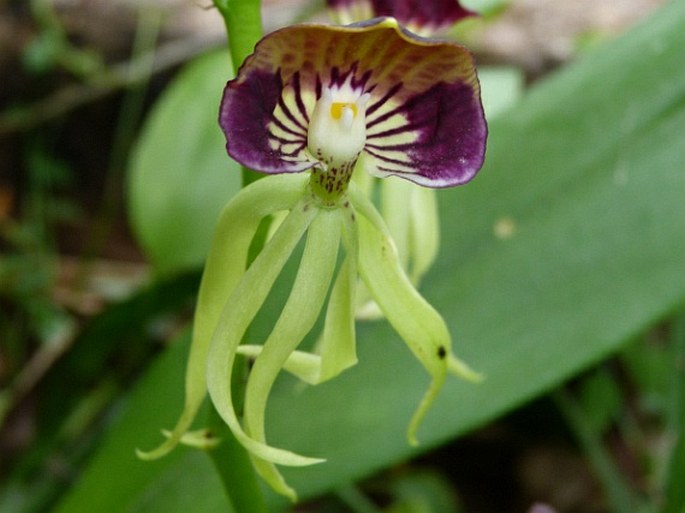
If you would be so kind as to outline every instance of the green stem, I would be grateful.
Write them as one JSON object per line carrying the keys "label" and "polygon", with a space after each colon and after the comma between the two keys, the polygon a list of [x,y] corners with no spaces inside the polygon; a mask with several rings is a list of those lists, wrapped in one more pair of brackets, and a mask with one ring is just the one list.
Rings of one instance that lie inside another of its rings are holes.
{"label": "green stem", "polygon": [[[266,510],[255,472],[247,452],[233,435],[217,411],[212,406],[209,416],[210,427],[224,440],[216,449],[210,452],[210,456],[221,479],[231,502],[237,512],[251,512],[260,513]],[[252,51],[256,43],[262,36],[260,5],[259,0],[214,0],[214,4],[223,17],[228,35],[228,44],[233,64],[237,69]],[[238,358],[231,385],[237,405],[245,393],[245,383],[246,363],[244,358]],[[266,241],[266,234],[268,230],[268,220],[264,219],[261,224],[250,248],[248,260],[250,264],[261,251]],[[242,171],[242,186],[245,187],[262,176],[243,166]]]}
{"label": "green stem", "polygon": [[[244,61],[253,51],[256,43],[262,36],[262,26],[260,4],[259,0],[214,0],[213,3],[223,17],[228,35],[228,46],[236,72]],[[255,181],[263,176],[243,166],[242,171],[242,181],[243,187]]]}
{"label": "green stem", "polygon": [[[218,448],[210,452],[212,460],[236,511],[261,513],[266,511],[263,499],[254,469],[247,452],[234,436],[215,408],[210,408],[210,426],[221,435],[223,441]],[[262,37],[262,26],[259,0],[214,0],[214,4],[223,17],[228,35],[228,44],[232,61],[236,70],[252,52],[256,43]],[[231,385],[235,403],[241,410],[245,389],[246,362],[244,358],[237,358]],[[250,264],[264,247],[270,221],[263,219],[251,245],[248,259]],[[263,176],[243,166],[242,171],[242,186],[245,187]]]}
{"label": "green stem", "polygon": [[[308,200],[303,198],[291,211],[255,261],[247,270],[233,290],[222,311],[214,330],[207,357],[207,387],[213,403],[234,434],[254,456],[279,464],[295,466],[304,466],[319,462],[319,459],[303,457],[282,449],[277,449],[258,442],[246,435],[242,426],[238,419],[230,392],[233,366],[238,347],[243,340],[246,331],[267,297],[276,279],[318,211],[308,204]],[[253,186],[268,180],[263,180]]]}
{"label": "green stem", "polygon": [[[236,513],[267,513],[266,505],[259,484],[257,476],[247,452],[234,436],[214,407],[208,409],[207,424],[212,433],[222,441],[208,453],[221,480],[230,503]],[[244,372],[246,368],[246,358],[238,358],[233,383],[233,391],[238,401],[243,396],[245,387]]]}
{"label": "green stem", "polygon": [[234,63],[242,63],[253,51],[255,44],[262,36],[262,26],[260,4],[259,0],[214,0],[214,4],[217,8],[223,17],[228,34],[228,43],[232,58]]}
{"label": "green stem", "polygon": [[[316,213],[315,208],[308,208],[300,202],[295,206],[274,235],[247,269],[231,293],[227,305],[222,310],[217,322],[211,322],[213,334],[209,352],[203,361],[208,361],[207,374],[207,385],[216,411],[211,415],[223,417],[216,424],[222,424],[223,452],[212,456],[217,471],[237,512],[254,512],[253,502],[261,502],[258,488],[254,485],[249,492],[244,489],[243,480],[256,480],[252,464],[242,445],[247,445],[238,420],[240,405],[234,406],[233,395],[240,401],[244,394],[245,363],[240,363],[234,370],[235,351],[241,340],[245,340],[246,331],[270,290],[276,278]],[[251,186],[249,190],[268,188],[272,183],[286,181],[301,184],[301,180],[290,177],[284,178],[272,177]],[[272,205],[281,199],[285,187],[279,187],[280,196],[272,199]],[[240,378],[234,378],[233,370],[240,373]],[[251,222],[255,223],[263,216],[258,216]],[[293,190],[301,190],[299,185]],[[226,429],[226,423],[232,430]]]}

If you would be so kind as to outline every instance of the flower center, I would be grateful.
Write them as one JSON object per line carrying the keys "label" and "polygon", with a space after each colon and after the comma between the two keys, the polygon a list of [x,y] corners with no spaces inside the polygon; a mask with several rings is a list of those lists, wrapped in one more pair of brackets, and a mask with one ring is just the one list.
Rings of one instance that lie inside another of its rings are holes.
{"label": "flower center", "polygon": [[366,104],[370,96],[368,93],[363,94],[359,91],[354,91],[346,83],[340,88],[324,88],[321,96],[318,100],[313,111],[308,130],[308,139],[307,144],[309,152],[322,163],[324,169],[332,166],[338,167],[351,161],[355,161],[364,147],[366,140],[366,121],[365,116]]}
{"label": "flower center", "polygon": [[371,94],[353,90],[348,81],[341,86],[323,89],[321,97],[317,101],[309,123],[307,145],[309,152],[322,164],[312,171],[312,190],[327,204],[335,204],[346,190],[357,160],[366,143],[366,106]]}
{"label": "flower center", "polygon": [[351,124],[356,116],[358,111],[357,107],[355,103],[333,102],[331,106],[330,116],[335,120],[341,120],[343,117],[343,123],[347,124]]}

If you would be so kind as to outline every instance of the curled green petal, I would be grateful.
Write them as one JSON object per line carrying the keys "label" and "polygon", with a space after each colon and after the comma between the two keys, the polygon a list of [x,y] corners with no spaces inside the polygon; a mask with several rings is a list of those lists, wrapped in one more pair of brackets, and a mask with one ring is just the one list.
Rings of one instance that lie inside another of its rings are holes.
{"label": "curled green petal", "polygon": [[411,444],[416,444],[416,430],[435,398],[445,379],[447,368],[446,358],[451,342],[449,334],[440,316],[415,290],[402,270],[396,253],[388,238],[373,227],[365,218],[361,217],[359,221],[360,231],[360,274],[372,295],[388,320],[433,378],[432,383],[411,420],[408,435]]}
{"label": "curled green petal", "polygon": [[294,489],[287,484],[284,478],[273,463],[263,460],[252,455],[249,456],[256,471],[271,487],[276,492],[287,497],[293,502],[297,502],[297,494]]}
{"label": "curled green petal", "polygon": [[368,157],[363,152],[359,157],[355,167],[355,172],[353,173],[352,180],[357,188],[361,190],[367,197],[371,197],[372,191],[377,180],[374,176],[364,170],[370,165],[367,161]]}
{"label": "curled green petal", "polygon": [[321,360],[321,365],[318,383],[331,379],[357,363],[356,348],[356,339],[354,321],[354,312],[355,308],[354,293],[357,278],[356,269],[356,257],[348,255],[342,265],[334,286],[329,300],[323,333],[318,348]]}
{"label": "curled green petal", "polygon": [[433,188],[414,187],[409,195],[410,223],[410,251],[412,263],[410,275],[412,283],[418,285],[423,276],[433,264],[437,256],[440,238],[440,231],[436,192]]}
{"label": "curled green petal", "polygon": [[320,382],[333,378],[346,369],[357,363],[355,321],[356,295],[358,271],[358,231],[353,209],[348,204],[342,208],[340,213],[343,224],[343,243],[345,250],[345,257],[336,280],[329,300],[322,337],[319,346],[319,353],[321,357],[321,367]]}
{"label": "curled green petal", "polygon": [[474,370],[468,366],[465,362],[458,358],[453,354],[449,354],[447,363],[449,372],[467,381],[478,383],[484,380],[485,376],[481,373]]}
{"label": "curled green petal", "polygon": [[184,433],[189,429],[206,394],[206,364],[209,345],[226,299],[235,287],[245,270],[249,246],[262,218],[274,212],[290,208],[303,196],[307,177],[298,175],[281,175],[258,181],[245,188],[230,201],[221,213],[203,275],[195,314],[192,343],[186,371],[184,408],[176,425],[167,440],[150,452],[136,450],[138,457],[147,460],[157,459],[171,451],[179,442]]}
{"label": "curled green petal", "polygon": [[[321,369],[321,356],[307,352],[295,350],[291,354],[283,365],[283,370],[287,371],[308,384],[315,385],[320,383]],[[237,353],[251,358],[255,358],[259,356],[263,349],[264,345],[248,344],[238,346]]]}
{"label": "curled green petal", "polygon": [[445,322],[440,315],[415,289],[402,268],[392,241],[380,215],[365,197],[351,189],[350,199],[360,215],[358,220],[360,237],[359,259],[360,275],[389,322],[407,344],[432,377],[432,382],[409,423],[408,434],[409,442],[415,445],[417,429],[443,384],[448,370],[460,370],[459,375],[467,379],[478,375],[470,371],[463,371],[452,362],[458,362],[464,368],[468,368],[451,354],[451,338]]}
{"label": "curled green petal", "polygon": [[[334,377],[357,363],[356,350],[356,339],[354,326],[355,292],[357,284],[357,239],[356,226],[350,212],[345,212],[346,217],[350,220],[346,233],[352,228],[353,234],[343,238],[350,239],[346,245],[346,256],[334,284],[328,303],[323,334],[317,346],[317,354],[296,350],[290,353],[282,368],[310,385],[316,385]],[[256,359],[262,352],[265,346],[253,344],[245,344],[238,347],[237,353]]]}
{"label": "curled green petal", "polygon": [[[187,446],[202,450],[207,450],[216,447],[221,441],[221,439],[213,436],[210,430],[206,429],[201,429],[187,432],[181,437],[180,443]],[[162,434],[167,438],[171,437],[172,432],[163,429]]]}
{"label": "curled green petal", "polygon": [[246,388],[245,409],[245,417],[246,431],[257,440],[264,441],[264,415],[267,398],[276,377],[290,355],[312,328],[318,317],[327,295],[335,268],[341,234],[341,219],[338,211],[321,209],[309,228],[302,258],[290,295],[271,333],[265,342],[262,350],[252,367]]}
{"label": "curled green petal", "polygon": [[[303,466],[324,461],[320,459],[304,457],[285,450],[270,447],[246,435],[236,416],[231,395],[230,385],[233,365],[239,344],[246,330],[266,298],[272,286],[292,252],[318,211],[308,197],[299,202],[292,210],[237,284],[224,307],[213,335],[206,362],[207,366],[207,388],[216,409],[239,441],[248,451],[280,464],[295,466]],[[260,184],[264,179],[254,183]]]}
{"label": "curled green petal", "polygon": [[[321,209],[310,225],[302,258],[290,295],[271,333],[265,343],[251,370],[246,388],[245,405],[245,432],[258,443],[267,443],[264,424],[267,400],[276,377],[297,346],[312,328],[316,322],[329,290],[336,264],[341,233],[341,223],[339,210]],[[276,461],[262,451],[251,451],[257,471],[273,486],[284,486],[282,480],[275,477],[280,475],[273,465]]]}
{"label": "curled green petal", "polygon": [[[317,345],[317,354],[297,350],[292,351],[283,364],[283,369],[309,384],[317,385],[336,376],[346,369],[357,363],[356,350],[356,339],[354,325],[355,291],[357,284],[358,235],[353,213],[348,204],[341,214],[343,221],[343,239],[346,250],[346,257],[340,269],[329,298],[322,337]],[[263,352],[264,346],[246,344],[238,347],[238,353],[255,359]]]}
{"label": "curled green petal", "polygon": [[391,177],[379,181],[380,193],[380,207],[382,215],[396,248],[401,265],[405,269],[409,269],[411,255],[410,236],[410,224],[413,213],[411,207],[411,197],[414,191],[420,188],[408,181],[395,177]]}

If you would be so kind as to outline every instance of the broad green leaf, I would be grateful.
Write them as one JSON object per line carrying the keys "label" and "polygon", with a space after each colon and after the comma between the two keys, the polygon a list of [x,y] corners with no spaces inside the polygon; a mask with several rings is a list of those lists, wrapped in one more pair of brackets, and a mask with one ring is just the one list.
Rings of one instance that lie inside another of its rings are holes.
{"label": "broad green leaf", "polygon": [[201,266],[208,251],[216,220],[221,209],[240,186],[240,166],[226,156],[225,141],[218,124],[219,103],[224,86],[233,73],[229,57],[224,51],[205,56],[189,65],[162,96],[148,118],[129,169],[128,182],[130,220],[136,236],[146,255],[159,273],[167,273]]}
{"label": "broad green leaf", "polygon": [[[180,500],[176,504],[180,507],[188,498],[181,501],[182,491],[192,490],[211,497],[210,503],[215,511],[230,511],[221,490],[221,484],[213,471],[210,460],[198,452],[180,448],[161,460],[146,463],[135,456],[135,447],[150,447],[159,441],[160,428],[172,426],[183,403],[182,395],[169,393],[170,390],[182,390],[188,347],[187,343],[176,343],[171,346],[149,370],[123,405],[126,412],[118,422],[100,451],[93,459],[88,471],[79,482],[76,493],[69,495],[60,507],[60,511],[135,512],[152,511],[150,504],[158,508],[174,497]],[[187,332],[182,339],[188,343],[189,336]],[[178,509],[174,511],[190,511]]]}
{"label": "broad green leaf", "polygon": [[[419,432],[422,451],[471,430],[543,393],[584,368],[610,355],[627,341],[685,304],[685,146],[682,141],[685,124],[685,68],[681,64],[685,41],[685,2],[672,2],[641,27],[551,77],[526,95],[521,102],[491,123],[488,158],[482,173],[470,185],[440,193],[443,236],[440,258],[424,280],[423,293],[444,316],[455,339],[455,351],[487,378],[480,386],[449,380]],[[329,460],[316,468],[284,469],[284,475],[304,499],[413,455],[404,434],[414,408],[430,379],[384,321],[361,324],[358,331],[359,364],[337,378],[316,387],[303,387],[286,375],[280,380],[268,405],[267,428],[270,444]],[[61,513],[86,511],[121,512],[121,503],[135,503],[136,496],[118,497],[127,490],[120,482],[131,479],[125,446],[141,445],[157,426],[140,404],[132,404],[121,424],[137,421],[137,435],[115,427]],[[182,396],[180,363],[167,356],[168,384],[148,381],[136,393],[147,398],[147,405],[162,401],[155,397]],[[215,491],[196,494],[195,510],[205,512],[221,511],[217,501],[222,491],[217,484]],[[109,494],[112,506],[94,508],[94,494]],[[159,413],[157,423],[167,427],[178,410]],[[191,468],[197,474],[215,480],[208,465]],[[147,512],[168,511],[149,501]],[[167,471],[173,473],[180,460],[169,460]],[[183,486],[182,479],[166,486]],[[95,483],[93,475],[108,476]]]}

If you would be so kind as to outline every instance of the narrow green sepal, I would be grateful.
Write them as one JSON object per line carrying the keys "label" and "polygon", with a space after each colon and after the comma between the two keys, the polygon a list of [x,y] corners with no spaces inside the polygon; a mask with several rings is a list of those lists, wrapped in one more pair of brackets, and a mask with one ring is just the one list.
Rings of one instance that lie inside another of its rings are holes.
{"label": "narrow green sepal", "polygon": [[[283,369],[308,384],[315,385],[320,383],[321,369],[321,356],[303,351],[294,350],[283,365]],[[239,345],[237,353],[252,358],[257,358],[261,353],[263,349],[263,345],[251,344]]]}
{"label": "narrow green sepal", "polygon": [[[221,442],[220,438],[215,437],[209,429],[200,429],[193,431],[188,431],[181,437],[180,444],[202,450],[208,450],[214,448]],[[162,430],[162,434],[167,438],[171,437],[172,432],[167,430]]]}
{"label": "narrow green sepal", "polygon": [[396,249],[400,263],[404,269],[408,271],[412,255],[411,250],[410,229],[411,217],[413,216],[411,196],[419,187],[412,183],[400,178],[391,176],[385,179],[379,180],[380,198],[380,212],[385,222]]}
{"label": "narrow green sepal", "polygon": [[438,253],[440,238],[440,230],[436,191],[433,189],[414,186],[409,196],[409,206],[411,213],[409,226],[410,252],[411,263],[410,272],[410,277],[415,286],[418,286],[423,276],[433,264]]}
{"label": "narrow green sepal", "polygon": [[162,457],[174,449],[191,425],[207,393],[206,374],[206,364],[210,341],[221,314],[222,307],[245,271],[249,248],[261,220],[272,213],[291,208],[304,194],[307,177],[300,175],[280,175],[265,178],[243,189],[229,202],[220,215],[200,287],[194,322],[192,342],[186,371],[184,408],[170,436],[158,447],[150,451],[136,450],[137,456],[144,460],[152,460]]}
{"label": "narrow green sepal", "polygon": [[479,372],[474,370],[464,362],[453,354],[449,354],[447,363],[449,372],[454,375],[472,383],[480,383],[485,379],[485,375]]}
{"label": "narrow green sepal", "polygon": [[389,322],[432,377],[432,381],[409,423],[408,438],[411,444],[417,444],[416,433],[418,428],[445,381],[448,370],[470,380],[477,379],[478,375],[453,356],[449,331],[442,317],[416,290],[403,269],[388,230],[382,218],[371,202],[358,190],[351,186],[350,199],[357,212],[360,238],[359,255],[359,272],[368,289]]}
{"label": "narrow green sepal", "polygon": [[[257,443],[266,445],[265,420],[266,406],[270,392],[278,374],[304,337],[311,331],[325,302],[330,286],[335,268],[341,236],[341,222],[338,210],[318,209],[318,211],[309,228],[302,258],[290,294],[276,323],[265,343],[251,370],[246,387],[245,404],[245,433]],[[255,467],[262,477],[275,489],[284,492],[289,489],[280,476],[276,463],[290,465],[275,460],[263,452],[251,451]]]}
{"label": "narrow green sepal", "polygon": [[340,209],[338,213],[342,222],[342,238],[345,251],[345,258],[341,266],[330,296],[325,320],[323,333],[318,345],[318,350],[321,357],[321,371],[318,382],[329,380],[357,363],[355,322],[356,294],[358,278],[358,230],[353,209],[349,205]]}
{"label": "narrow green sepal", "polygon": [[[241,444],[253,454],[263,459],[284,465],[304,466],[322,462],[321,458],[309,458],[284,450],[271,447],[254,439],[246,434],[237,418],[230,390],[232,369],[240,342],[253,319],[266,298],[274,282],[302,236],[318,213],[308,197],[302,199],[291,211],[273,236],[267,243],[240,280],[226,303],[214,332],[206,361],[207,369],[207,385],[211,398],[216,409]],[[269,179],[264,179],[254,183],[259,184]]]}

